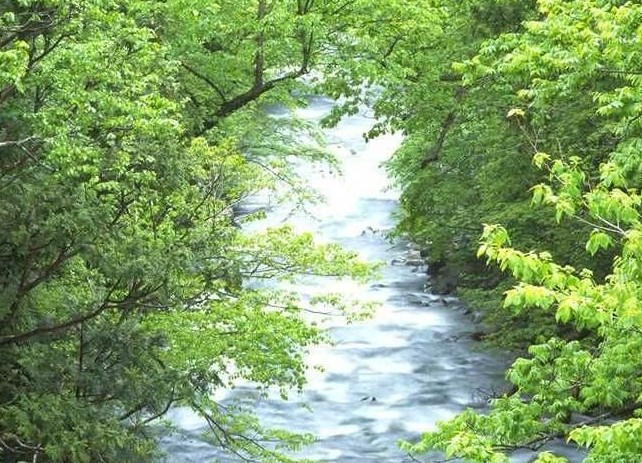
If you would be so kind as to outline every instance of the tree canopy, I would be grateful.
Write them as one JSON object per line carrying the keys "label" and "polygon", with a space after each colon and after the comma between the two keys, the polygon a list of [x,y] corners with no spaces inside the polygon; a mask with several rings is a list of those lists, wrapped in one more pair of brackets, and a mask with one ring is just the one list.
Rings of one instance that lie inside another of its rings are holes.
{"label": "tree canopy", "polygon": [[[639,61],[642,9],[634,2],[539,0],[536,5],[507,1],[469,2],[468,18],[464,21],[472,35],[457,38],[473,46],[444,64],[443,75],[432,77],[433,88],[454,87],[442,114],[418,113],[436,125],[431,131],[402,124],[410,136],[390,168],[404,188],[401,229],[424,241],[436,264],[460,266],[458,285],[478,288],[460,293],[478,302],[480,286],[504,294],[503,308],[493,308],[489,320],[505,324],[497,332],[504,337],[517,333],[520,345],[531,344],[507,371],[512,390],[493,399],[486,415],[469,409],[423,435],[418,442],[401,444],[411,454],[439,449],[448,457],[477,462],[507,462],[511,451],[522,448],[536,449],[558,437],[587,449],[586,462],[627,462],[639,460],[640,342],[640,95]],[[477,264],[467,263],[472,247],[488,264],[508,273],[508,280]],[[547,451],[540,453],[537,463],[567,461]],[[480,242],[475,225],[486,222]],[[416,83],[411,82],[405,95],[409,98]],[[442,101],[437,95],[430,103],[439,107]],[[488,306],[498,304],[493,295]]]}
{"label": "tree canopy", "polygon": [[[367,136],[401,130],[406,139],[387,167],[402,191],[398,231],[423,246],[438,292],[454,291],[484,311],[490,339],[522,351],[508,373],[511,390],[493,400],[488,414],[466,411],[402,447],[413,455],[433,450],[475,462],[506,462],[511,449],[539,446],[559,437],[588,449],[586,462],[632,462],[640,456],[640,266],[642,251],[640,144],[642,6],[630,1],[580,0],[373,1],[369,0],[107,0],[0,0],[0,395],[0,461],[69,462],[148,461],[157,449],[145,429],[175,405],[190,406],[209,423],[213,442],[249,460],[291,462],[283,452],[311,442],[312,436],[262,428],[250,411],[225,407],[212,400],[212,392],[244,380],[286,393],[305,384],[305,348],[324,339],[324,331],[306,321],[303,306],[293,294],[250,283],[262,279],[294,279],[301,273],[366,279],[375,271],[354,254],[283,227],[249,234],[236,223],[261,215],[237,216],[238,206],[251,194],[284,183],[301,199],[308,195],[287,160],[292,153],[313,162],[333,162],[324,150],[302,145],[298,130],[315,131],[299,120],[270,118],[267,107],[304,105],[307,93],[325,94],[341,101],[324,123],[330,124],[367,102],[380,118]],[[537,462],[563,462],[563,458],[543,451]]]}
{"label": "tree canopy", "polygon": [[[244,457],[266,461],[288,461],[268,443],[279,437],[286,449],[309,441],[309,437],[261,429],[257,421],[245,412],[222,407],[209,398],[216,388],[232,387],[241,377],[262,388],[275,387],[284,391],[303,386],[305,347],[324,340],[322,331],[305,320],[303,306],[289,293],[256,289],[249,280],[295,278],[298,273],[365,279],[374,268],[333,244],[317,245],[311,236],[283,227],[252,234],[240,231],[234,209],[250,194],[274,186],[287,172],[286,156],[256,144],[268,120],[259,107],[274,101],[289,105],[300,103],[294,89],[303,85],[296,79],[316,69],[331,48],[339,50],[343,41],[351,44],[347,8],[364,8],[359,3],[254,0],[241,2],[110,0],[7,0],[0,2],[0,262],[0,461],[68,462],[147,461],[156,449],[145,428],[175,405],[191,406],[209,422],[212,441]],[[315,160],[321,152],[290,146]],[[242,437],[245,429],[256,438]]]}

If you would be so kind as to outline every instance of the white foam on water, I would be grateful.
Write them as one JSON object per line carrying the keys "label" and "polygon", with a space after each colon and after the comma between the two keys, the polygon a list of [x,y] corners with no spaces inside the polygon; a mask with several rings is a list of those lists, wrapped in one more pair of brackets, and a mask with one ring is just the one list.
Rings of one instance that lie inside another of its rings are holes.
{"label": "white foam on water", "polygon": [[374,358],[366,358],[360,360],[360,366],[357,372],[357,377],[367,375],[384,375],[407,374],[412,373],[415,367],[409,362],[396,358],[376,357]]}
{"label": "white foam on water", "polygon": [[453,324],[452,319],[442,312],[430,309],[429,307],[420,307],[413,310],[405,309],[399,310],[385,305],[384,308],[378,310],[375,322],[376,324],[398,326],[418,328],[424,328],[434,326],[448,326]]}
{"label": "white foam on water", "polygon": [[349,425],[333,425],[332,427],[324,428],[320,429],[317,435],[319,439],[327,439],[333,437],[342,436],[346,436],[359,433],[361,429],[359,425],[353,424]]}
{"label": "white foam on water", "polygon": [[176,407],[169,410],[166,417],[168,419],[181,429],[188,431],[204,431],[207,427],[206,421],[191,409],[187,407]]}

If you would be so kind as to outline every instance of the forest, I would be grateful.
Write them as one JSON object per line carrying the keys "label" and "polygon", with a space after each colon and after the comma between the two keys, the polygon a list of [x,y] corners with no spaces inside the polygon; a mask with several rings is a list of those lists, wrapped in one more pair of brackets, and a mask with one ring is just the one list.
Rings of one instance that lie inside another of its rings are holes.
{"label": "forest", "polygon": [[[368,104],[379,121],[363,136],[369,139],[391,132],[403,134],[404,142],[385,167],[401,195],[394,236],[407,238],[421,248],[435,293],[456,295],[483,315],[484,342],[516,353],[506,376],[512,386],[491,399],[488,410],[466,410],[399,447],[417,460],[436,449],[449,461],[508,463],[511,451],[560,439],[586,450],[585,463],[631,463],[642,459],[642,5],[637,1],[599,0],[0,0],[0,462],[67,463],[154,461],[160,454],[151,428],[174,406],[190,407],[211,425],[210,441],[249,462],[297,462],[294,452],[314,437],[262,427],[252,410],[225,407],[212,399],[213,391],[232,387],[239,378],[286,395],[306,387],[306,349],[327,340],[324,330],[307,321],[305,307],[293,293],[247,282],[261,280],[291,281],[299,275],[324,275],[366,281],[377,274],[377,266],[336,245],[321,242],[286,225],[250,234],[241,228],[262,214],[238,214],[243,202],[257,192],[287,188],[289,199],[303,203],[315,198],[293,169],[292,159],[331,166],[336,162],[324,150],[302,145],[297,133],[316,131],[301,121],[269,118],[265,107],[304,107],[304,95],[325,95],[341,102],[323,122],[330,126]],[[360,315],[330,297],[319,300],[347,318]],[[567,459],[543,450],[534,463],[564,463]]]}

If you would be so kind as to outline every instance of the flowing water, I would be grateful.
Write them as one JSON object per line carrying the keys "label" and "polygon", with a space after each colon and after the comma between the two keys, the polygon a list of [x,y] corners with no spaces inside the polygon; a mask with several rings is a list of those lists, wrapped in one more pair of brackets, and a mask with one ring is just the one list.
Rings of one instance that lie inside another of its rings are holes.
{"label": "flowing water", "polygon": [[[504,388],[503,378],[509,359],[501,353],[484,351],[469,336],[479,329],[464,313],[457,299],[441,297],[430,293],[425,270],[413,249],[403,242],[390,243],[383,234],[394,225],[392,214],[397,207],[397,192],[385,189],[388,181],[380,164],[391,155],[401,141],[399,136],[387,135],[365,144],[362,135],[374,122],[366,110],[360,114],[346,118],[336,127],[326,131],[329,148],[341,159],[343,175],[338,176],[320,168],[309,168],[303,175],[326,196],[327,202],[309,208],[310,215],[289,215],[285,208],[277,208],[268,214],[267,223],[288,222],[300,230],[313,231],[318,240],[336,242],[361,254],[364,258],[386,262],[379,281],[365,286],[322,279],[307,279],[296,287],[305,295],[315,294],[321,284],[324,291],[339,292],[381,303],[374,318],[350,324],[339,321],[329,329],[336,344],[314,348],[309,355],[309,364],[323,366],[323,371],[312,370],[304,394],[294,394],[287,403],[272,397],[255,401],[258,413],[266,425],[313,433],[319,441],[306,450],[302,456],[326,462],[347,463],[397,463],[411,461],[395,444],[400,439],[416,439],[421,432],[433,428],[436,421],[447,418],[467,407],[484,407],[485,393]],[[168,463],[236,462],[241,460],[223,456],[200,437],[206,426],[197,416],[184,409],[175,409],[169,414],[179,431],[162,440]],[[333,101],[314,97],[307,108],[299,112],[300,117],[313,121],[319,120],[331,107]],[[514,463],[530,462],[534,454],[524,450],[511,458]],[[252,395],[251,389],[240,387],[228,396]],[[558,445],[555,449],[580,461],[578,455]]]}

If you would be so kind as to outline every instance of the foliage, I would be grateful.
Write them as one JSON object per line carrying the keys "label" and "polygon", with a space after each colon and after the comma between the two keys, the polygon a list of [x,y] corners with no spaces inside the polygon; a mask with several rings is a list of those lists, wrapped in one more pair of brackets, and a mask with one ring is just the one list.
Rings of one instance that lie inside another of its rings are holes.
{"label": "foliage", "polygon": [[[504,90],[514,98],[514,107],[507,113],[532,136],[533,163],[547,175],[532,190],[532,203],[548,207],[557,222],[570,224],[582,231],[581,247],[593,266],[568,265],[569,257],[554,244],[540,243],[551,251],[518,250],[504,226],[485,225],[478,254],[508,273],[518,284],[505,292],[504,307],[512,311],[534,313],[572,329],[574,336],[549,336],[528,347],[528,355],[515,361],[506,376],[514,386],[514,391],[492,401],[489,412],[483,416],[469,409],[424,435],[418,443],[402,443],[403,449],[415,453],[439,448],[449,456],[476,462],[508,461],[506,454],[519,447],[537,449],[554,438],[561,438],[587,449],[586,462],[628,462],[640,459],[640,336],[641,308],[640,261],[642,250],[640,210],[639,101],[641,93],[638,69],[641,7],[632,2],[572,1],[540,0],[538,16],[526,22],[521,30],[484,42],[478,55],[458,66],[467,85],[475,85],[481,78],[512,83]],[[567,115],[566,132],[557,134],[556,111]],[[549,452],[542,452],[536,461],[567,461]],[[545,142],[553,130],[557,144]]]}
{"label": "foliage", "polygon": [[[296,448],[312,438],[277,430],[263,430],[249,411],[223,407],[208,398],[215,389],[233,387],[239,378],[286,393],[305,384],[305,348],[326,339],[320,329],[307,321],[301,302],[289,293],[257,288],[257,281],[268,278],[295,281],[300,274],[366,279],[375,269],[337,246],[316,244],[310,235],[296,235],[288,226],[253,235],[242,233],[235,222],[235,208],[248,196],[287,178],[289,154],[327,162],[327,154],[298,145],[280,149],[296,140],[299,127],[259,115],[267,104],[302,105],[300,77],[327,62],[327,50],[351,42],[343,29],[351,20],[339,2],[271,2],[260,0],[238,2],[110,0],[2,0],[0,6],[0,308],[0,461],[78,462],[147,461],[156,450],[146,428],[174,406],[191,406],[211,424],[213,442],[252,460],[289,461],[281,452]],[[352,306],[328,296],[322,302],[350,312]],[[270,137],[260,137],[269,123]]]}
{"label": "foliage", "polygon": [[[474,255],[482,223],[502,223],[510,229],[514,244],[525,249],[554,248],[561,260],[577,266],[593,265],[594,259],[587,256],[574,243],[592,228],[584,223],[557,222],[546,207],[534,208],[528,189],[546,179],[531,163],[531,152],[543,151],[563,157],[580,152],[588,165],[597,165],[617,144],[617,136],[605,125],[596,123],[597,109],[593,95],[587,91],[553,93],[544,101],[544,92],[538,93],[538,102],[530,101],[525,87],[540,80],[531,77],[527,71],[510,65],[510,59],[519,60],[512,50],[521,33],[520,23],[535,24],[539,14],[532,2],[478,0],[443,4],[439,25],[441,32],[434,40],[424,42],[425,53],[412,58],[406,80],[387,92],[394,103],[377,105],[380,115],[387,117],[392,127],[400,128],[406,135],[405,143],[389,164],[390,173],[402,189],[401,208],[397,233],[407,234],[424,248],[435,291],[448,292],[458,289],[471,305],[486,305],[485,321],[492,329],[488,337],[521,349],[540,335],[564,335],[566,328],[558,329],[524,311],[510,321],[512,337],[502,336],[505,316],[499,309],[501,304],[496,287],[506,285],[505,276],[476,260]],[[596,277],[601,279],[607,272],[613,249],[597,256]],[[523,44],[523,56],[534,55],[535,43]],[[542,74],[545,64],[530,63],[531,72]]]}

